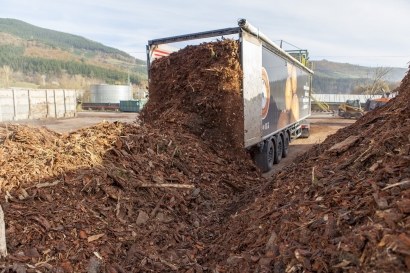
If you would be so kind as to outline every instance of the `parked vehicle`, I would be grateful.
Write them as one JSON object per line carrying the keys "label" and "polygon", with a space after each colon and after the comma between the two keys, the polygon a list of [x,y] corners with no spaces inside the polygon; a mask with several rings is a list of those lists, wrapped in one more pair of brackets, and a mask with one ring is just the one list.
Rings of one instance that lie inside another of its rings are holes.
{"label": "parked vehicle", "polygon": [[383,93],[381,98],[370,99],[366,101],[366,103],[364,107],[365,112],[373,110],[386,104],[391,100],[390,93],[391,92],[385,92],[382,88]]}
{"label": "parked vehicle", "polygon": [[347,100],[346,103],[339,105],[338,111],[338,115],[347,119],[349,119],[353,117],[357,119],[361,118],[364,114],[364,110],[361,107],[360,101],[358,100]]}
{"label": "parked vehicle", "polygon": [[[274,43],[257,28],[253,26],[245,19],[239,19],[238,27],[222,29],[152,40],[147,43],[148,70],[152,61],[157,58],[168,55],[176,50],[167,44],[191,40],[237,34],[240,45],[240,58],[243,74],[243,91],[244,119],[243,123],[244,133],[244,147],[252,155],[255,162],[264,172],[269,171],[274,163],[279,163],[283,157],[288,155],[290,142],[301,136],[304,131],[304,136],[309,136],[310,126],[307,122],[303,131],[301,122],[311,115],[311,102],[310,97],[313,71],[308,68],[308,52],[304,50],[288,53]],[[302,54],[299,58],[296,54]]]}

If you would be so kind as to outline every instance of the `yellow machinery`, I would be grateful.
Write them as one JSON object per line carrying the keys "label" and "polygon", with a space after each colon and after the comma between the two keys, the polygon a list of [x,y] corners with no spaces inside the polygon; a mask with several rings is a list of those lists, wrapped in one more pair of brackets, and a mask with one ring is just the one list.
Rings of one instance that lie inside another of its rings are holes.
{"label": "yellow machinery", "polygon": [[[299,49],[297,50],[287,50],[285,51],[289,54],[305,66],[312,70],[313,72],[314,68],[314,64],[309,62],[308,50]],[[282,44],[281,47],[282,49]]]}
{"label": "yellow machinery", "polygon": [[316,94],[312,88],[310,96],[313,101],[324,111],[329,111],[330,107],[326,102],[317,100],[315,97]]}
{"label": "yellow machinery", "polygon": [[361,107],[360,102],[359,100],[347,100],[345,104],[343,104],[339,105],[338,114],[338,115],[347,119],[349,119],[353,117],[357,119],[358,119],[364,115],[364,111]]}

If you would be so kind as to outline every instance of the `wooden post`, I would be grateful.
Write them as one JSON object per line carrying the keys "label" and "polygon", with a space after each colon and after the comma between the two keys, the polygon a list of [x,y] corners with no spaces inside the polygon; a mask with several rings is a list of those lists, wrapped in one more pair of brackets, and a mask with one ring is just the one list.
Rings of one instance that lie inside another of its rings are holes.
{"label": "wooden post", "polygon": [[33,118],[32,115],[32,108],[30,94],[31,96],[30,91],[29,89],[28,92],[28,105],[29,109],[28,114],[28,119],[32,119]]}
{"label": "wooden post", "polygon": [[55,114],[55,118],[59,118],[57,116],[57,111],[56,96],[56,92],[57,91],[53,90],[54,96],[54,102]]}
{"label": "wooden post", "polygon": [[12,88],[13,100],[13,107],[14,113],[13,120],[17,120],[18,119],[17,114],[17,106],[15,90],[13,89]]}
{"label": "wooden post", "polygon": [[6,257],[7,255],[7,249],[5,231],[5,227],[4,214],[1,205],[0,206],[0,258],[2,257]]}
{"label": "wooden post", "polygon": [[46,89],[45,92],[46,106],[46,118],[48,118],[50,114],[49,108],[48,97],[48,93]]}
{"label": "wooden post", "polygon": [[66,100],[66,95],[65,90],[63,90],[64,104],[64,117],[67,117]]}

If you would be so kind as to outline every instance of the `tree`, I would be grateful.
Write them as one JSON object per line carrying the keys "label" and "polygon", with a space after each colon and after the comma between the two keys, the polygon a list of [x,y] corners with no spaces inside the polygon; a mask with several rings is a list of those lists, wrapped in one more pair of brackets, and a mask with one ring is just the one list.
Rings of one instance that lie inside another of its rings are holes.
{"label": "tree", "polygon": [[63,74],[60,78],[59,81],[61,89],[62,88],[70,88],[68,87],[69,83],[69,78],[67,74]]}
{"label": "tree", "polygon": [[[370,84],[362,86],[356,86],[351,92],[351,94],[355,94],[362,95],[360,94],[367,95],[371,95],[372,98],[375,95],[379,95],[383,93],[383,89],[385,92],[389,92],[391,90],[390,85],[385,82],[381,82],[375,87],[374,85]],[[377,90],[373,93],[369,92],[372,90]]]}
{"label": "tree", "polygon": [[351,92],[351,94],[355,94],[356,95],[360,94],[364,94],[366,90],[366,86],[356,86]]}
{"label": "tree", "polygon": [[389,87],[387,83],[387,82],[391,80],[391,74],[390,72],[394,69],[390,67],[376,67],[371,78],[372,79],[372,83],[366,86],[366,91],[364,92],[372,97],[375,95],[383,93],[382,89],[384,89],[386,92],[390,91]]}
{"label": "tree", "polygon": [[14,70],[7,65],[3,65],[2,72],[4,73],[2,73],[3,75],[6,88],[8,88],[10,85],[10,81],[12,77],[13,71]]}
{"label": "tree", "polygon": [[389,89],[393,92],[393,90],[399,89],[397,88],[401,85],[400,84],[399,82],[394,82],[392,83],[387,84],[389,85]]}

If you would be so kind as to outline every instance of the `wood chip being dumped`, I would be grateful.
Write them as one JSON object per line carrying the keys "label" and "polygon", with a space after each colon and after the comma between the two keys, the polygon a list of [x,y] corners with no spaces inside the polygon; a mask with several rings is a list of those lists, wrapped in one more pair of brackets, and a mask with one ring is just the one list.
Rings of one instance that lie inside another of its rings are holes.
{"label": "wood chip being dumped", "polygon": [[[192,55],[172,55],[167,59],[161,59],[152,67],[168,73],[162,82],[157,78],[157,86],[169,92],[169,100],[160,92],[152,98],[151,112],[143,115],[147,123],[104,123],[61,136],[46,129],[21,125],[0,125],[0,190],[6,198],[0,200],[4,213],[7,257],[1,259],[0,266],[15,272],[197,272],[410,272],[410,186],[407,182],[410,178],[410,75],[404,78],[397,97],[384,106],[369,113],[352,125],[329,137],[325,142],[315,146],[271,181],[264,181],[248,157],[232,150],[238,150],[234,111],[223,110],[217,95],[227,89],[224,99],[237,99],[237,84],[242,74],[237,73],[238,47],[225,41],[188,48]],[[218,91],[203,91],[208,83]],[[333,147],[337,153],[323,153]],[[210,58],[210,48],[216,54]],[[177,75],[187,75],[179,80]]]}
{"label": "wood chip being dumped", "polygon": [[[7,248],[10,257],[0,261],[0,266],[21,265],[21,270],[60,272],[205,272],[207,267],[198,262],[206,256],[203,251],[220,232],[221,223],[253,201],[258,187],[266,183],[257,169],[241,148],[244,130],[240,126],[241,117],[235,109],[242,101],[240,93],[242,75],[239,64],[239,50],[237,41],[225,40],[188,48],[190,58],[178,61],[173,58],[167,65],[175,65],[162,79],[172,85],[174,81],[169,73],[189,74],[182,91],[176,86],[163,107],[164,113],[151,120],[145,115],[146,123],[137,122],[132,124],[103,122],[98,125],[66,134],[60,135],[46,129],[21,125],[0,125],[0,143],[5,143],[0,148],[0,190],[8,198],[0,201],[5,213]],[[156,93],[150,90],[150,100],[146,109],[154,107]],[[158,68],[165,63],[160,59],[152,65]],[[216,54],[215,58],[209,59],[210,46]],[[181,95],[185,101],[184,106],[180,104]],[[194,64],[195,60],[201,60],[201,65]],[[40,253],[39,257],[33,257],[32,253]],[[161,100],[159,92],[157,98]]]}

